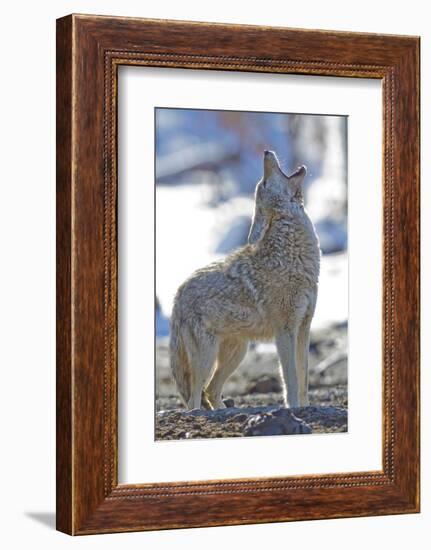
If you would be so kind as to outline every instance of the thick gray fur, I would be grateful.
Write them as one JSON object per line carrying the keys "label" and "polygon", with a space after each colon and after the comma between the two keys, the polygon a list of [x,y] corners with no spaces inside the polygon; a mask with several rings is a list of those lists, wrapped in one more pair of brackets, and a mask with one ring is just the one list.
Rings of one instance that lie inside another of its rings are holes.
{"label": "thick gray fur", "polygon": [[267,150],[264,154],[264,176],[257,184],[255,194],[255,210],[247,245],[233,252],[224,259],[194,272],[179,288],[175,298],[171,323],[170,355],[171,367],[180,395],[188,408],[223,408],[222,393],[223,384],[239,365],[246,353],[249,341],[275,340],[280,361],[286,407],[308,406],[308,358],[310,325],[316,305],[320,260],[319,243],[313,225],[304,208],[302,190],[302,183],[307,171],[304,165],[290,176],[284,175],[274,153]]}

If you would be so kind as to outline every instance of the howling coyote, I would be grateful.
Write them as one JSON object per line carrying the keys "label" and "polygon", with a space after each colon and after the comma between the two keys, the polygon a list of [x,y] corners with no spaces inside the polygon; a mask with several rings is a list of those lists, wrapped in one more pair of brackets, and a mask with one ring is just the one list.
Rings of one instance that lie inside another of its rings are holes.
{"label": "howling coyote", "polygon": [[214,409],[223,407],[222,390],[224,383],[239,365],[245,355],[249,340],[275,340],[281,366],[285,405],[291,407],[308,405],[308,355],[310,326],[316,305],[320,258],[319,242],[312,223],[304,209],[302,190],[306,169],[303,165],[288,177],[282,171],[274,152],[264,151],[264,176],[257,184],[255,192],[255,209],[247,245],[233,252],[224,259],[196,271],[178,289],[175,299],[171,323],[170,355],[171,367],[180,394],[189,409],[204,407]]}

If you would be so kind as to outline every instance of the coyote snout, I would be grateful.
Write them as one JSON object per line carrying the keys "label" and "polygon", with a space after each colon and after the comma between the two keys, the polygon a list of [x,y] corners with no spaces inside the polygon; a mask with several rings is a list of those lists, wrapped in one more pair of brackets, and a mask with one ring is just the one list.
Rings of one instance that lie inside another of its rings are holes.
{"label": "coyote snout", "polygon": [[188,408],[223,408],[222,391],[224,383],[239,365],[245,355],[249,340],[275,340],[281,366],[285,404],[291,407],[308,405],[308,355],[310,326],[316,305],[320,258],[320,249],[314,227],[303,206],[302,183],[306,174],[305,166],[299,167],[290,177],[282,172],[275,153],[265,150],[263,178],[256,185],[254,214],[247,245],[228,255],[224,261],[216,262],[193,273],[179,288],[175,298],[171,324],[170,357],[172,371],[180,394]]}

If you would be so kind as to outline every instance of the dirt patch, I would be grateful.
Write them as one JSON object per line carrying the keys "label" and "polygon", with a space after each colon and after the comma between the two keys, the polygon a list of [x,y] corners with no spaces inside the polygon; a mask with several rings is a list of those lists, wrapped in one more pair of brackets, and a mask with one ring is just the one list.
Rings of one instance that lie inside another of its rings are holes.
{"label": "dirt patch", "polygon": [[284,408],[277,355],[274,346],[270,344],[251,346],[242,364],[226,383],[224,389],[224,401],[229,407],[215,411],[196,410],[186,411],[180,399],[170,372],[167,341],[157,341],[156,383],[156,439],[191,439],[237,437],[246,437],[258,435],[270,435],[347,432],[348,410],[347,379],[347,326],[339,325],[312,333],[309,358],[310,366],[310,406],[291,410]]}
{"label": "dirt patch", "polygon": [[156,439],[189,439],[264,436],[317,433],[331,433],[347,431],[347,410],[342,407],[327,406],[323,407],[314,406],[291,409],[291,410],[276,406],[268,407],[236,407],[212,411],[200,410],[184,411],[178,410],[162,411],[157,413],[156,426]]}

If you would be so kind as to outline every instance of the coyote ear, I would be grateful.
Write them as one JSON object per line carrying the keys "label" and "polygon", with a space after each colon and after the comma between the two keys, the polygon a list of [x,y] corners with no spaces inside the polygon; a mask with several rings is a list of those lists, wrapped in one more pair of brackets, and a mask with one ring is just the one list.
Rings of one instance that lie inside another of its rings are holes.
{"label": "coyote ear", "polygon": [[307,169],[305,165],[303,165],[297,169],[292,175],[288,176],[289,183],[294,185],[295,187],[299,187],[302,183],[303,182],[307,172]]}
{"label": "coyote ear", "polygon": [[269,220],[264,214],[261,209],[256,206],[248,238],[248,244],[254,244],[261,240],[266,232],[269,225]]}

